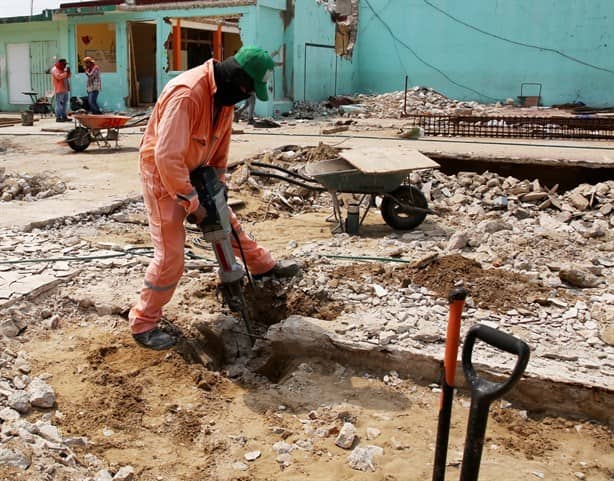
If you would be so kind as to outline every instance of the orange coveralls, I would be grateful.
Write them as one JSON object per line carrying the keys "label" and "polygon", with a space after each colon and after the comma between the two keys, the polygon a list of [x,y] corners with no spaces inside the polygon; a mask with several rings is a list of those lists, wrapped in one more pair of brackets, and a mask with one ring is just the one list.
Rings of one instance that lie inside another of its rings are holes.
{"label": "orange coveralls", "polygon": [[[153,329],[162,315],[162,308],[171,298],[184,270],[185,217],[199,207],[198,195],[189,181],[189,172],[201,165],[210,165],[216,167],[222,180],[226,168],[232,127],[233,107],[221,107],[214,125],[214,94],[216,90],[213,64],[214,60],[210,60],[202,65],[187,71],[170,81],[163,90],[155,106],[140,145],[140,174],[144,200],[148,215],[150,233],[154,248],[154,257],[146,272],[144,284],[139,301],[130,311],[129,320],[132,333],[137,334]],[[253,274],[260,274],[274,268],[275,262],[269,252],[244,233],[234,213],[230,210],[231,223],[240,240],[248,267]],[[239,256],[238,244],[232,238],[235,255]]]}

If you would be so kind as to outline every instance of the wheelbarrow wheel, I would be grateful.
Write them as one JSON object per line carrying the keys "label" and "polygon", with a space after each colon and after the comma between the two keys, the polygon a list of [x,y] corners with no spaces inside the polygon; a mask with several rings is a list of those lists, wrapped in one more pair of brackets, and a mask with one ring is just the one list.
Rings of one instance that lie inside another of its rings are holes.
{"label": "wheelbarrow wheel", "polygon": [[426,218],[426,212],[412,212],[407,210],[400,202],[406,205],[426,209],[429,207],[426,199],[422,192],[417,188],[413,186],[402,186],[384,197],[380,208],[382,217],[387,224],[393,228],[399,230],[410,230],[421,224]]}
{"label": "wheelbarrow wheel", "polygon": [[81,127],[77,127],[68,133],[67,138],[68,145],[75,151],[80,152],[85,150],[90,144],[90,137],[88,129]]}

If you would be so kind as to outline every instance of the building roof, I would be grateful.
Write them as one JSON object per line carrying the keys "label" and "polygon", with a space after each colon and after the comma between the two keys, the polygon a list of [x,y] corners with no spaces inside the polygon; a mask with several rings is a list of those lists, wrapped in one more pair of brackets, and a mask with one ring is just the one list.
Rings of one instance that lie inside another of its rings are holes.
{"label": "building roof", "polygon": [[100,11],[115,10],[132,11],[153,10],[186,9],[220,7],[230,7],[255,5],[258,0],[174,0],[170,1],[156,0],[89,0],[91,1],[69,2],[61,3],[58,9],[48,9],[37,15],[29,16],[5,17],[0,19],[0,24],[21,23],[25,23],[39,21],[51,21],[55,13],[79,14],[85,11]]}
{"label": "building roof", "polygon": [[0,24],[19,23],[24,23],[42,21],[52,21],[52,10],[44,10],[41,14],[30,16],[26,16],[6,17],[0,18]]}
{"label": "building roof", "polygon": [[256,0],[174,0],[170,1],[158,0],[96,0],[92,1],[70,2],[60,4],[60,9],[108,6],[117,6],[122,10],[147,10],[192,8],[211,7],[239,6],[256,4]]}
{"label": "building roof", "polygon": [[180,9],[206,8],[217,7],[231,7],[251,5],[255,5],[258,0],[175,0],[171,1],[149,0],[132,0],[132,2],[124,2],[118,6],[118,10],[157,10]]}

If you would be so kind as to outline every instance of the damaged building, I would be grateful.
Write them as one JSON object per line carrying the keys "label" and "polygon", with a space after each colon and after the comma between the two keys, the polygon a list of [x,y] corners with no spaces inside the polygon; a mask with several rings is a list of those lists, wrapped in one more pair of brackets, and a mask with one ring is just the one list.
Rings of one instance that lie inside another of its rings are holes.
{"label": "damaged building", "polygon": [[295,101],[320,101],[334,95],[399,91],[408,86],[428,86],[452,98],[490,103],[523,97],[536,99],[535,104],[546,105],[573,103],[606,106],[614,104],[610,86],[614,77],[610,21],[614,14],[614,3],[599,0],[588,10],[572,0],[560,0],[554,12],[545,3],[522,0],[503,2],[472,0],[460,4],[446,0],[98,0],[63,4],[36,16],[0,18],[0,110],[23,111],[33,99],[22,92],[36,92],[37,97],[51,95],[51,82],[47,72],[56,58],[65,57],[73,67],[72,96],[85,95],[85,74],[77,71],[80,59],[89,54],[101,65],[103,88],[99,101],[103,110],[112,111],[151,104],[169,79],[213,56],[222,60],[244,45],[257,45],[269,51],[277,63],[269,85],[270,101],[256,103],[258,115],[272,116],[289,110]]}
{"label": "damaged building", "polygon": [[58,10],[47,10],[37,16],[0,18],[0,110],[24,110],[31,101],[30,96],[22,92],[36,92],[37,96],[52,97],[51,79],[47,72],[57,59],[64,57],[72,67],[71,96],[85,95],[86,78],[80,60],[86,56],[93,57],[101,68],[103,88],[99,101],[103,110],[114,111],[152,104],[166,83],[181,72],[194,67],[212,57],[222,60],[232,55],[243,45],[257,45],[269,51],[276,62],[276,69],[269,83],[270,102],[258,102],[257,110],[260,115],[272,115],[289,110],[294,100],[320,100],[341,91],[352,91],[352,63],[342,57],[351,57],[347,42],[343,56],[336,55],[335,38],[344,36],[336,30],[328,12],[314,1],[300,2],[281,0],[175,0],[171,2],[152,0],[97,0],[85,2],[62,3]]}

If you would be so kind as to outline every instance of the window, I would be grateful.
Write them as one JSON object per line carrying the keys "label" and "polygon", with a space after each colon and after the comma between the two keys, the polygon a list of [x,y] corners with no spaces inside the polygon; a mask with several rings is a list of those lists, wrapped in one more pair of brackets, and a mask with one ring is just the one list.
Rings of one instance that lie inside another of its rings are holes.
{"label": "window", "polygon": [[83,71],[82,59],[87,56],[92,57],[102,72],[117,72],[116,57],[116,28],[114,23],[105,23],[103,24],[82,24],[76,25],[76,37],[78,68],[79,73]]}

